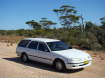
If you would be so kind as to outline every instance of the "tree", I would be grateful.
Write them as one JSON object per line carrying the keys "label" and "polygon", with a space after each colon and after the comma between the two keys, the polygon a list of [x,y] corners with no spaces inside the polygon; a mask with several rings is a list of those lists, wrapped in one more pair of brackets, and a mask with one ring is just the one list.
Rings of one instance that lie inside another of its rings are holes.
{"label": "tree", "polygon": [[80,23],[79,21],[80,25],[80,28],[83,33],[85,30],[84,19],[82,15],[80,17]]}
{"label": "tree", "polygon": [[100,19],[102,25],[102,29],[103,27],[105,30],[105,17],[103,17],[101,18]]}
{"label": "tree", "polygon": [[26,24],[28,24],[31,28],[36,29],[41,29],[41,25],[37,22],[33,20],[29,21],[27,21]]}
{"label": "tree", "polygon": [[101,27],[96,25],[91,22],[86,22],[86,27],[85,27],[88,34],[89,35],[87,35],[89,39],[90,37],[90,41],[92,46],[90,47],[94,47],[98,46],[99,47],[95,49],[102,48],[102,45],[104,48],[105,44],[105,32]]}
{"label": "tree", "polygon": [[77,12],[73,6],[65,5],[61,6],[59,9],[55,9],[53,10],[57,15],[60,21],[60,24],[65,28],[71,28],[71,26],[78,22],[78,21],[80,17],[81,16],[77,16],[76,14]]}
{"label": "tree", "polygon": [[86,21],[85,27],[85,31],[94,31],[94,29],[96,26],[96,25],[89,21],[87,23]]}
{"label": "tree", "polygon": [[48,18],[41,18],[41,20],[39,22],[42,26],[43,29],[49,29],[51,26],[56,24],[56,23],[52,21],[47,19]]}

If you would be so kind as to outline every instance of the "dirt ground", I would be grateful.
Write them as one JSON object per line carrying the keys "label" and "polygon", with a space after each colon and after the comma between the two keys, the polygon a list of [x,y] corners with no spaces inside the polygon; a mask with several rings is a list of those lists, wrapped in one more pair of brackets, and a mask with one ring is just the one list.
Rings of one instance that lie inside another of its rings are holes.
{"label": "dirt ground", "polygon": [[105,53],[94,53],[90,51],[86,51],[89,53],[90,53],[93,58],[93,62],[92,66],[88,67],[84,68],[86,69],[80,70],[67,70],[64,72],[56,72],[51,66],[40,63],[34,62],[30,62],[26,64],[22,63],[18,57],[17,57],[15,52],[16,46],[16,44],[15,44],[12,46],[7,46],[7,44],[5,43],[0,43],[0,78],[105,78]]}

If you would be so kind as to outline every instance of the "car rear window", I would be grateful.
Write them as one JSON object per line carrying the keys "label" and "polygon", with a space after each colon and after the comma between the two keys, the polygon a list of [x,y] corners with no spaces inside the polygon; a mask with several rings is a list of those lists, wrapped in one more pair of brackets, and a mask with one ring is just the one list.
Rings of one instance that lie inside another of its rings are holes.
{"label": "car rear window", "polygon": [[21,42],[17,45],[20,47],[26,47],[27,45],[31,40],[24,40],[20,41]]}

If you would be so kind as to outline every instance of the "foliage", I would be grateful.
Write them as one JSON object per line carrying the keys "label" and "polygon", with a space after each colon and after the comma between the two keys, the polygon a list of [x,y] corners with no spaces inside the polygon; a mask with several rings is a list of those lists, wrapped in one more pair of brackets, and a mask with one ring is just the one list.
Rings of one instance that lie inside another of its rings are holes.
{"label": "foliage", "polygon": [[51,28],[51,26],[56,24],[56,23],[52,21],[47,19],[48,18],[40,18],[42,19],[38,22],[34,21],[35,20],[27,21],[26,24],[27,24],[32,28],[36,30],[41,29],[47,29]]}
{"label": "foliage", "polygon": [[31,28],[36,29],[41,29],[41,25],[37,22],[33,20],[29,21],[27,21],[26,24],[28,24]]}
{"label": "foliage", "polygon": [[43,37],[52,38],[59,39],[69,44],[70,45],[75,45],[85,49],[100,50],[105,49],[104,46],[105,48],[105,30],[102,29],[101,26],[95,26],[95,23],[94,25],[91,21],[91,23],[86,24],[86,27],[85,32],[82,32],[78,29],[77,28],[69,29],[66,30],[62,28],[54,29],[46,29],[30,30],[26,30],[22,29],[18,30],[7,30],[9,31],[4,30],[0,30],[0,33],[1,37],[5,35],[6,36],[11,36],[9,37],[13,36],[17,36],[28,37]]}
{"label": "foliage", "polygon": [[56,23],[52,21],[47,19],[48,18],[41,18],[40,22],[39,22],[42,26],[43,29],[48,29],[52,27],[49,27],[56,24]]}
{"label": "foliage", "polygon": [[103,17],[101,18],[100,19],[102,25],[101,26],[104,30],[105,28],[105,17]]}
{"label": "foliage", "polygon": [[60,21],[61,25],[65,28],[71,28],[71,26],[78,22],[80,17],[76,15],[77,12],[73,6],[65,5],[61,6],[59,9],[55,9],[53,10],[57,15]]}

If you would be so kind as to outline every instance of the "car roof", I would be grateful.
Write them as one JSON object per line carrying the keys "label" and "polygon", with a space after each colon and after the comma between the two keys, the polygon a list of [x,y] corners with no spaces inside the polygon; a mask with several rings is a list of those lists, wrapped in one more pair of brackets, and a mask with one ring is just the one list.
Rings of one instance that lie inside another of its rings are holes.
{"label": "car roof", "polygon": [[50,42],[61,41],[56,39],[43,38],[26,38],[23,40],[29,40],[42,42]]}

